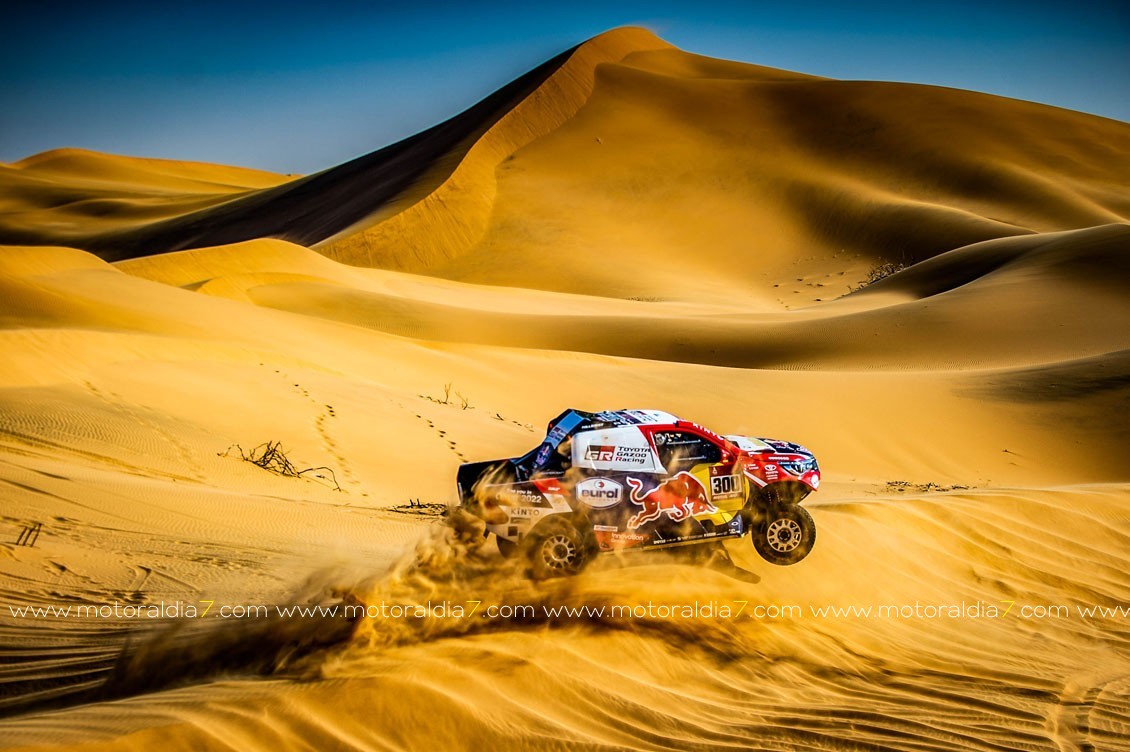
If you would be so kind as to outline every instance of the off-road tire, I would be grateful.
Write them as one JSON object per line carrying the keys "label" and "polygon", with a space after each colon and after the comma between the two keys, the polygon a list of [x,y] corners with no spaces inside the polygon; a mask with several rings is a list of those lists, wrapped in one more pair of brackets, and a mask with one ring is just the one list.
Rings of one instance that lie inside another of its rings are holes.
{"label": "off-road tire", "polygon": [[535,579],[543,579],[577,574],[590,562],[596,547],[574,524],[563,518],[553,518],[536,527],[524,542],[525,551],[530,563],[530,574]]}
{"label": "off-road tire", "polygon": [[797,505],[774,505],[765,511],[762,518],[751,531],[751,540],[755,549],[762,558],[775,565],[789,565],[799,562],[811,552],[816,539],[816,530],[814,522],[806,509]]}

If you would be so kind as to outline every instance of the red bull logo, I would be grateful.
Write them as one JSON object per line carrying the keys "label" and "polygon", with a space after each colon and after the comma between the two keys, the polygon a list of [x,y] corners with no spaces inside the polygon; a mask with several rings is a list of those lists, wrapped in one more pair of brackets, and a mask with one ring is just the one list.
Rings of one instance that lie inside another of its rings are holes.
{"label": "red bull logo", "polygon": [[631,517],[628,522],[628,527],[633,530],[664,515],[677,522],[703,514],[711,514],[717,511],[715,506],[709,502],[705,489],[699,480],[684,470],[646,493],[642,493],[643,482],[635,478],[628,477],[626,482],[632,488],[630,497],[632,502],[643,507],[641,511]]}

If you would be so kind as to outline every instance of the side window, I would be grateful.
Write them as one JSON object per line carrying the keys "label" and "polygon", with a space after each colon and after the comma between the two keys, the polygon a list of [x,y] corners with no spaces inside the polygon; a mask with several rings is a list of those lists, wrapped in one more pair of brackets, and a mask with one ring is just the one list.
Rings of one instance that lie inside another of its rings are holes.
{"label": "side window", "polygon": [[667,471],[673,473],[689,469],[696,465],[721,462],[721,450],[713,443],[697,435],[683,432],[667,431],[669,432],[658,432],[653,436],[660,460]]}

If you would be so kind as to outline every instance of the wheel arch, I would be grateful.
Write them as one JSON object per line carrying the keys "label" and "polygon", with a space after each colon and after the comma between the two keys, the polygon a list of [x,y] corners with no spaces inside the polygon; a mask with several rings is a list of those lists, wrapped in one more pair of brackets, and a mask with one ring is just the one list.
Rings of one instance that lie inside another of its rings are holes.
{"label": "wheel arch", "polygon": [[747,511],[763,511],[775,506],[784,505],[799,504],[812,492],[811,488],[801,482],[793,480],[785,480],[769,484],[764,487],[752,488],[747,501]]}
{"label": "wheel arch", "polygon": [[592,524],[586,513],[580,509],[568,512],[555,512],[541,517],[525,534],[522,538],[530,539],[560,524],[567,524],[573,526],[584,536],[592,536]]}

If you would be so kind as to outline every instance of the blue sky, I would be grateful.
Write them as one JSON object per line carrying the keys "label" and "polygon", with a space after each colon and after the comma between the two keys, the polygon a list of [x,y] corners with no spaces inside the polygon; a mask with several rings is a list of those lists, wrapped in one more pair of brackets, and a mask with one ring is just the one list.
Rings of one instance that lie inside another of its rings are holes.
{"label": "blue sky", "polygon": [[795,0],[768,2],[572,2],[563,4],[443,2],[424,5],[398,2],[252,3],[181,2],[9,4],[0,13],[6,43],[0,48],[0,161],[10,162],[49,148],[72,146],[132,155],[218,162],[292,173],[314,172],[396,141],[448,117],[553,55],[610,27],[644,25],[678,46],[697,53],[839,78],[904,81],[956,87],[1042,102],[1130,122],[1130,4],[1110,2],[839,2]]}

